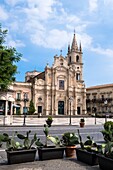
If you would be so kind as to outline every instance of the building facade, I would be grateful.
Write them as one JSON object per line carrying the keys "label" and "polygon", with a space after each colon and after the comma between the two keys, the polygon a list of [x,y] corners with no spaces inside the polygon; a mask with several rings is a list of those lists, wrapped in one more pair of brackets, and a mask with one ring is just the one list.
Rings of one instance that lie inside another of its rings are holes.
{"label": "building facade", "polygon": [[90,114],[95,114],[102,115],[109,114],[110,116],[113,115],[113,84],[104,84],[106,85],[93,86],[86,89],[87,93],[86,101],[87,113]]}
{"label": "building facade", "polygon": [[[54,56],[54,61],[52,67],[49,67],[49,65],[46,66],[44,72],[39,72],[35,70],[30,72],[26,72],[25,78],[25,82],[17,82],[13,83],[12,96],[14,100],[12,103],[14,107],[13,110],[13,114],[18,114],[20,111],[22,115],[26,106],[28,111],[29,108],[29,104],[30,100],[32,100],[34,104],[36,111],[34,111],[38,114],[45,115],[69,115],[71,111],[72,116],[73,115],[79,115],[86,114],[86,90],[83,78],[83,73],[82,50],[81,45],[78,47],[75,35],[74,33],[72,44],[70,48],[70,44],[68,47],[68,52],[66,57],[63,57],[62,54],[59,56]],[[0,95],[0,99],[1,103],[3,102],[2,98],[4,94]],[[25,103],[25,94],[26,94],[28,101],[27,99]],[[6,115],[7,110],[5,109],[4,111]],[[6,108],[6,106],[3,107]]]}

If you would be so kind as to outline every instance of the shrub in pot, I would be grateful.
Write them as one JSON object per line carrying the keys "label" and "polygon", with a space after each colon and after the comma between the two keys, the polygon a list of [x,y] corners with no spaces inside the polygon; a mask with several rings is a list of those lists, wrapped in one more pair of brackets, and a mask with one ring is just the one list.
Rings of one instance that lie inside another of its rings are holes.
{"label": "shrub in pot", "polygon": [[[4,135],[3,136],[2,142],[5,142],[6,144],[6,149],[7,147],[6,152],[7,154],[8,164],[13,164],[26,162],[30,162],[35,160],[36,150],[37,149],[32,147],[32,146],[35,142],[37,139],[36,133],[35,135],[34,133],[33,139],[30,140],[29,135],[31,132],[32,131],[28,131],[25,136],[22,134],[18,134],[18,132],[15,132],[12,136],[11,138],[7,133],[2,134]],[[18,142],[17,139],[18,138],[23,140],[23,143]]]}
{"label": "shrub in pot", "polygon": [[[44,130],[43,131],[45,135],[45,143],[43,143],[39,140],[41,139],[36,139],[38,140],[34,143],[37,145],[38,149],[39,160],[45,160],[54,159],[58,159],[63,158],[64,154],[64,151],[65,147],[61,144],[60,140],[57,136],[55,137],[54,137],[50,135],[49,136],[49,131],[50,125],[49,127],[46,123],[44,126]],[[48,144],[48,142],[52,142],[52,146],[51,144]]]}
{"label": "shrub in pot", "polygon": [[90,165],[97,165],[98,163],[98,158],[96,154],[97,152],[98,154],[98,148],[97,144],[93,141],[93,137],[87,136],[87,140],[84,142],[83,143],[82,138],[79,132],[79,131],[78,129],[79,143],[81,147],[80,148],[76,148],[76,150],[77,160],[81,161]]}
{"label": "shrub in pot", "polygon": [[113,126],[112,128],[110,121],[109,123],[105,123],[104,125],[104,129],[105,130],[101,131],[103,135],[106,142],[103,147],[103,144],[100,151],[100,154],[98,154],[99,165],[100,169],[104,170],[109,169],[109,170],[113,170]]}
{"label": "shrub in pot", "polygon": [[77,134],[76,136],[75,133],[71,132],[65,132],[63,135],[61,140],[63,145],[66,146],[65,153],[66,157],[69,157],[74,158],[75,156],[75,148],[78,143],[79,143],[78,138]]}
{"label": "shrub in pot", "polygon": [[46,121],[46,122],[49,128],[50,126],[51,128],[51,125],[53,121],[52,116],[48,116],[48,117]]}
{"label": "shrub in pot", "polygon": [[84,127],[85,123],[85,119],[83,118],[81,118],[80,121],[80,127]]}
{"label": "shrub in pot", "polygon": [[101,132],[103,135],[105,141],[113,141],[113,122],[111,121],[109,121],[105,123],[104,126],[104,130],[101,131]]}

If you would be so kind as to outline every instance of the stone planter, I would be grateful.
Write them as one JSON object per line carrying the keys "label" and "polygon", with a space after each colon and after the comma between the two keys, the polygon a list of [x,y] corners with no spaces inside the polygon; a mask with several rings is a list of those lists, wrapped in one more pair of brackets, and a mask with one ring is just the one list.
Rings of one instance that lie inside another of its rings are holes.
{"label": "stone planter", "polygon": [[85,150],[79,149],[81,148],[76,148],[76,152],[77,160],[85,163],[92,166],[95,165],[99,164],[98,163],[98,158],[96,154],[97,153],[91,152],[89,152]]}
{"label": "stone planter", "polygon": [[8,164],[16,164],[20,163],[31,162],[35,160],[36,150],[34,147],[33,149],[25,150],[11,151],[6,150],[7,156]]}
{"label": "stone planter", "polygon": [[50,127],[51,127],[51,125],[53,121],[54,120],[46,120],[47,125]]}
{"label": "stone planter", "polygon": [[99,165],[100,169],[105,170],[113,170],[113,159],[106,157],[102,155],[99,155],[98,153],[98,157]]}
{"label": "stone planter", "polygon": [[65,147],[46,147],[48,148],[41,147],[43,148],[39,147],[38,150],[39,160],[43,161],[43,160],[58,159],[62,159],[64,155],[64,151]]}

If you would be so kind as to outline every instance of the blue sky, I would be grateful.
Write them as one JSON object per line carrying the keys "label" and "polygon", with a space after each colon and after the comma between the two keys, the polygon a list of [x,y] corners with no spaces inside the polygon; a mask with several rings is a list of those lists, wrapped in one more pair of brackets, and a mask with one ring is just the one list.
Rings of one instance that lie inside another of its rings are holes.
{"label": "blue sky", "polygon": [[74,29],[76,30],[76,37],[79,45],[80,41],[83,49],[83,61],[84,65],[83,74],[83,78],[85,81],[86,87],[97,85],[113,83],[113,18],[113,0],[61,0],[0,0],[0,22],[2,25],[3,29],[8,29],[7,44],[10,46],[16,47],[17,51],[23,54],[22,59],[18,64],[18,68],[19,74],[16,75],[16,81],[24,81],[25,72],[29,71],[33,71],[35,69],[38,71],[43,71],[47,63],[51,66],[54,60],[54,55],[60,55],[60,51],[62,48],[62,55],[66,57],[68,43],[71,43],[72,41]]}

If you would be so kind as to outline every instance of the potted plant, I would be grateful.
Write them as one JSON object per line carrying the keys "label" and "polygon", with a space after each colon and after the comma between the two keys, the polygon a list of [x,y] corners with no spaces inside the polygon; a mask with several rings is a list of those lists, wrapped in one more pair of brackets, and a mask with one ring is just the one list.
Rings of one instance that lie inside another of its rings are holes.
{"label": "potted plant", "polygon": [[85,123],[85,119],[83,118],[81,118],[80,121],[80,127],[84,127]]}
{"label": "potted plant", "polygon": [[109,170],[113,170],[113,142],[109,141],[108,140],[104,147],[104,150],[102,146],[102,149],[100,154],[98,154],[98,160],[100,169],[104,170],[109,169]]}
{"label": "potted plant", "polygon": [[50,128],[53,121],[52,116],[48,116],[47,120],[46,121],[47,124]]}
{"label": "potted plant", "polygon": [[63,145],[67,147],[65,149],[65,153],[66,157],[69,157],[74,158],[75,156],[75,148],[78,143],[79,143],[78,138],[77,134],[76,136],[75,133],[71,132],[65,132],[63,135],[61,140]]}
{"label": "potted plant", "polygon": [[[49,129],[50,125],[49,127],[46,123],[44,126],[44,130],[43,131],[45,135],[45,141],[44,145],[40,140],[41,139],[36,139],[38,140],[34,143],[37,145],[38,149],[39,160],[43,160],[41,161],[45,160],[54,159],[58,159],[63,158],[64,154],[64,150],[65,148],[61,143],[59,138],[58,137],[54,137],[50,135],[49,134]],[[47,142],[52,142],[52,146],[51,143],[47,144],[49,143]]]}
{"label": "potted plant", "polygon": [[101,132],[103,135],[105,141],[113,141],[113,122],[111,121],[107,121],[109,122],[104,123],[104,130],[101,131]]}
{"label": "potted plant", "polygon": [[79,140],[80,148],[76,148],[76,152],[77,160],[81,161],[88,164],[92,166],[95,165],[99,164],[98,163],[98,158],[96,154],[98,153],[99,146],[97,146],[97,144],[93,141],[93,137],[87,136],[87,140],[84,142],[83,143],[82,138],[79,132],[79,129],[78,132]]}
{"label": "potted plant", "polygon": [[[36,133],[35,135],[34,133],[33,139],[30,140],[29,133],[30,135],[31,131],[27,131],[25,136],[22,134],[18,134],[16,131],[12,136],[11,138],[8,134],[4,133],[3,136],[2,142],[5,142],[6,144],[6,148],[7,148],[6,150],[8,162],[8,164],[14,164],[18,163],[31,162],[35,160],[36,150],[36,148],[32,147],[32,146],[37,139]],[[18,138],[24,141],[22,142],[24,143],[21,143],[16,140]]]}
{"label": "potted plant", "polygon": [[113,124],[110,122],[106,122],[104,125],[104,129],[105,130],[101,131],[105,140],[106,143],[104,145],[104,150],[102,146],[100,154],[98,154],[99,167],[103,170],[110,169],[108,170],[112,170],[113,168],[113,126],[112,126]]}

